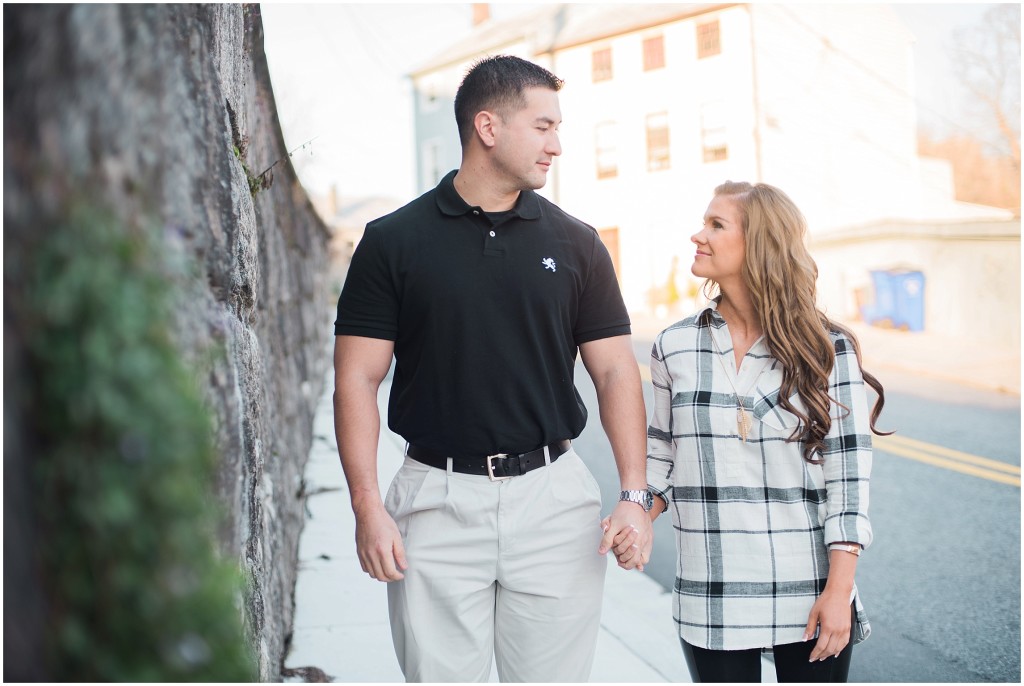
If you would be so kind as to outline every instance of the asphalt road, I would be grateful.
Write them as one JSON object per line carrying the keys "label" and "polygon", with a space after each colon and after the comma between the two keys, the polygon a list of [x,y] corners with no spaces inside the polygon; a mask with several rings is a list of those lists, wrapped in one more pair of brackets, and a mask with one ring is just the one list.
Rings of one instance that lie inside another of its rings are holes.
{"label": "asphalt road", "polygon": [[[897,429],[896,438],[876,439],[870,510],[876,539],[859,563],[857,582],[872,625],[872,637],[855,648],[850,680],[865,682],[1020,682],[1021,634],[1021,584],[1020,399],[894,373],[878,374],[886,389],[886,406],[880,421],[883,429]],[[593,386],[582,365],[577,366],[577,386],[591,414],[587,427],[575,444],[597,478],[606,504],[615,503],[619,488],[617,473],[599,419]],[[674,581],[675,547],[670,518],[661,516],[655,525],[655,548],[646,573],[669,589]],[[637,359],[643,366],[649,362],[650,343],[637,342]],[[652,398],[650,384],[645,382],[645,399],[650,413]]]}

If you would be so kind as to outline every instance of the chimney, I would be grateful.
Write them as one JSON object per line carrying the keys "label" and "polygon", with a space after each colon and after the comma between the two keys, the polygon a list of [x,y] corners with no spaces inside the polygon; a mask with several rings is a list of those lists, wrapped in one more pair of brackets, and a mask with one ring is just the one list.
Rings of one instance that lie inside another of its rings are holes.
{"label": "chimney", "polygon": [[488,3],[472,3],[472,26],[475,27],[490,19],[490,11]]}

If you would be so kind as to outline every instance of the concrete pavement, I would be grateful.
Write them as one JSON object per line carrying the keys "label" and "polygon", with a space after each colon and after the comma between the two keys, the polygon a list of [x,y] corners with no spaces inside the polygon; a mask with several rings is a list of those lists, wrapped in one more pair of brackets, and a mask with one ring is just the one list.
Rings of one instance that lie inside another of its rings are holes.
{"label": "concrete pavement", "polygon": [[[315,442],[306,468],[307,520],[300,542],[294,632],[285,668],[316,667],[337,682],[400,682],[404,680],[394,655],[388,622],[385,584],[370,579],[360,568],[354,548],[354,518],[334,439],[331,372],[314,421]],[[597,654],[591,682],[689,682],[671,617],[671,597],[658,583],[641,573],[620,570],[610,556]],[[902,374],[1020,396],[1020,350],[981,349],[975,340],[884,330],[855,323],[852,327],[861,342],[866,366],[885,381],[885,374]],[[382,495],[402,462],[404,442],[386,430],[381,435],[379,451],[379,478]],[[634,338],[648,340],[672,322],[634,314]],[[390,383],[383,384],[378,400],[381,416],[385,417]],[[767,659],[763,661],[763,680],[774,681],[774,672]]]}

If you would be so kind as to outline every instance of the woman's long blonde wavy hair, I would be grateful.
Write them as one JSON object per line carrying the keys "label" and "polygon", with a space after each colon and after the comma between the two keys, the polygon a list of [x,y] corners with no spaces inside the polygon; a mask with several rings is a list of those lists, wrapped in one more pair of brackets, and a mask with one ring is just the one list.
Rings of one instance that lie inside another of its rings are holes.
{"label": "woman's long blonde wavy hair", "polygon": [[[788,440],[803,442],[803,458],[812,463],[823,462],[824,439],[831,427],[830,402],[840,403],[828,395],[829,379],[835,360],[835,350],[829,336],[830,331],[842,332],[852,343],[864,380],[878,394],[868,423],[872,432],[886,436],[874,426],[884,404],[884,391],[879,381],[863,369],[859,342],[851,331],[828,318],[816,305],[817,266],[805,247],[806,222],[801,212],[785,193],[770,185],[727,181],[715,189],[715,196],[726,196],[734,200],[741,216],[746,248],[743,277],[761,324],[769,350],[783,366],[783,378],[779,395],[779,405],[799,418],[801,423]],[[806,408],[806,413],[799,410],[789,400],[795,391]]]}

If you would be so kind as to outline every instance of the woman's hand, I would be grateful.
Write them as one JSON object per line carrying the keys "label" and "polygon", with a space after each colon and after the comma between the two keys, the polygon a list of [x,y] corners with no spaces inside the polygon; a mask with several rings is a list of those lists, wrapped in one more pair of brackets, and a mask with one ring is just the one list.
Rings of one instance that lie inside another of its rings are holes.
{"label": "woman's hand", "polygon": [[850,641],[852,626],[852,613],[849,593],[830,591],[827,587],[811,609],[803,640],[810,640],[817,626],[821,625],[817,642],[810,655],[810,662],[838,656]]}

